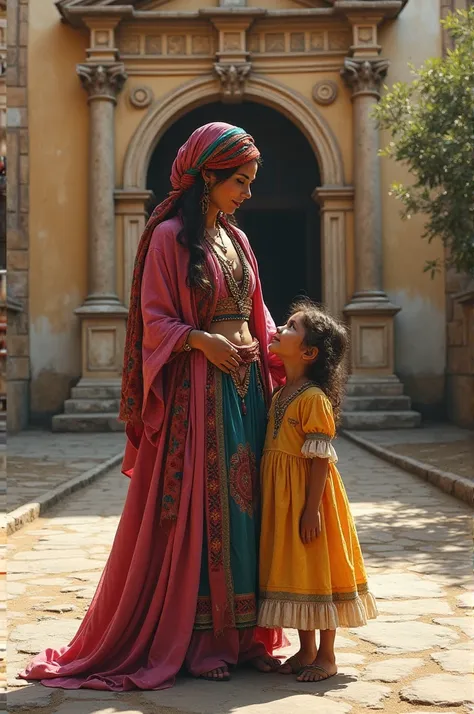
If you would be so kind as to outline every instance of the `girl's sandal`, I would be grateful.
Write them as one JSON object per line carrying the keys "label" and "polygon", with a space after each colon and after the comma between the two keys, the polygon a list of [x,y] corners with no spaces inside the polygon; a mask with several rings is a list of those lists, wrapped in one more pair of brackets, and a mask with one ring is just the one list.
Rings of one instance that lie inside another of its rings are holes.
{"label": "girl's sandal", "polygon": [[303,680],[297,679],[300,681],[314,683],[325,681],[330,678],[336,675],[337,672],[330,674],[326,669],[319,665],[314,664],[310,664],[303,667],[298,674],[298,678],[304,674],[308,672],[314,672],[321,673],[326,676],[323,676],[316,680]]}
{"label": "girl's sandal", "polygon": [[[302,664],[297,655],[293,655],[286,660],[280,667],[278,671],[281,674],[294,674],[298,675],[305,667]],[[289,672],[282,672],[280,668],[288,664],[292,670]]]}

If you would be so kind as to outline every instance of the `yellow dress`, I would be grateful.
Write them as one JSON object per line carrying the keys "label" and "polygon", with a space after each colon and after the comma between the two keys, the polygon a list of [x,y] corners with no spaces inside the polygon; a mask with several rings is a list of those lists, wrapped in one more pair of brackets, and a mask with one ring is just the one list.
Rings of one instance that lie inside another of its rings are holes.
{"label": "yellow dress", "polygon": [[[337,457],[331,441],[336,436],[331,402],[319,388],[307,383],[289,399],[281,400],[277,392],[272,401],[261,468],[262,492],[262,523],[260,547],[260,594],[259,625],[266,627],[276,626],[310,630],[361,626],[378,615],[375,600],[369,591],[362,554],[344,486],[336,466]],[[322,533],[307,546],[300,539],[300,520],[305,506],[311,459],[316,457],[327,458],[329,462],[327,480],[320,507]]]}

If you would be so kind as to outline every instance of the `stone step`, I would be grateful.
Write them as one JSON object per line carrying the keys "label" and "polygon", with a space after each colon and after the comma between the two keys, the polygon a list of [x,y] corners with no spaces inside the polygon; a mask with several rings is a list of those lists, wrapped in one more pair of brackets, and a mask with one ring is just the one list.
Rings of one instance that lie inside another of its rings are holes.
{"label": "stone step", "polygon": [[350,396],[346,397],[343,407],[344,411],[350,412],[363,411],[398,411],[403,412],[411,409],[411,401],[409,397],[405,395],[397,395],[395,396]]}
{"label": "stone step", "polygon": [[377,380],[359,379],[352,377],[348,380],[347,389],[347,395],[350,396],[399,396],[403,395],[404,386],[398,379],[381,379]]}
{"label": "stone step", "polygon": [[90,399],[94,400],[99,399],[120,399],[121,393],[121,388],[120,384],[115,383],[109,386],[103,384],[95,386],[77,386],[71,389],[71,396],[73,400],[78,399]]}
{"label": "stone step", "polygon": [[353,412],[344,410],[342,416],[342,428],[350,430],[373,430],[411,428],[419,427],[421,424],[421,415],[413,410],[395,411],[355,411]]}
{"label": "stone step", "polygon": [[116,412],[96,414],[94,413],[86,414],[62,414],[54,416],[52,420],[52,431],[57,433],[60,432],[102,432],[123,431],[125,428],[125,424],[118,421],[118,413]]}
{"label": "stone step", "polygon": [[98,414],[103,413],[118,413],[120,404],[120,399],[103,399],[99,398],[91,399],[80,399],[74,398],[66,401],[64,405],[65,413],[68,414],[90,414],[94,413]]}

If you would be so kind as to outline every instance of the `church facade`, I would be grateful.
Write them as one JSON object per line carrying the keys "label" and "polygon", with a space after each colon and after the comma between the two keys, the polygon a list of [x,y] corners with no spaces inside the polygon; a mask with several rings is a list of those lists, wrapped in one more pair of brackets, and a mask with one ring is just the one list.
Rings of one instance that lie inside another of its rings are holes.
{"label": "church facade", "polygon": [[197,0],[63,0],[38,3],[15,0],[8,21],[8,42],[14,62],[8,72],[8,169],[9,291],[21,309],[12,314],[9,342],[9,419],[12,430],[52,419],[54,430],[115,429],[129,290],[135,250],[153,199],[162,200],[169,188],[170,165],[178,148],[197,125],[218,119],[243,126],[253,135],[264,156],[252,199],[238,218],[257,252],[266,299],[275,318],[282,321],[287,304],[298,294],[306,293],[349,322],[351,330],[351,374],[344,420],[348,427],[417,426],[421,414],[440,416],[447,413],[460,423],[472,425],[474,347],[469,340],[473,296],[462,277],[441,273],[433,279],[422,270],[426,261],[443,255],[441,243],[429,245],[422,241],[423,219],[401,222],[397,202],[389,195],[391,182],[408,178],[404,168],[379,158],[378,150],[388,139],[376,126],[371,113],[385,85],[409,78],[408,61],[419,66],[427,57],[440,55],[447,44],[439,23],[441,15],[455,6],[455,0],[231,0],[211,0],[205,7]]}

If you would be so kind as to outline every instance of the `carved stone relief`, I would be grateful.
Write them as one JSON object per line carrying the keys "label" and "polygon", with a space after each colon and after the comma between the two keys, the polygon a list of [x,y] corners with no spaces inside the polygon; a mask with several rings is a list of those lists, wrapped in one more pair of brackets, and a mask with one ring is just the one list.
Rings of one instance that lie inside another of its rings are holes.
{"label": "carved stone relief", "polygon": [[181,55],[186,54],[186,37],[183,35],[169,35],[167,39],[167,51],[169,55]]}
{"label": "carved stone relief", "polygon": [[149,106],[153,100],[153,93],[150,87],[144,86],[140,86],[133,88],[130,92],[130,103],[137,108],[145,108]]}
{"label": "carved stone relief", "polygon": [[251,63],[233,64],[215,63],[215,71],[220,80],[222,96],[223,101],[229,103],[237,103],[242,101],[245,87],[245,82],[251,70]]}
{"label": "carved stone relief", "polygon": [[290,52],[305,52],[305,35],[302,31],[301,33],[290,33]]}
{"label": "carved stone relief", "polygon": [[334,102],[337,97],[338,92],[338,88],[336,83],[330,80],[322,80],[316,84],[313,88],[312,95],[315,102],[321,105],[328,105]]}
{"label": "carved stone relief", "polygon": [[211,38],[208,36],[198,36],[194,35],[196,36],[192,36],[192,55],[209,55],[211,52]]}
{"label": "carved stone relief", "polygon": [[119,38],[118,45],[119,49],[122,54],[140,54],[140,35],[131,35]]}
{"label": "carved stone relief", "polygon": [[162,35],[157,36],[146,36],[145,41],[145,50],[146,54],[151,55],[162,55]]}
{"label": "carved stone relief", "polygon": [[124,65],[121,62],[113,65],[99,65],[81,64],[77,65],[77,73],[85,90],[88,92],[90,99],[102,97],[110,99],[115,101],[127,78]]}
{"label": "carved stone relief", "polygon": [[343,67],[341,74],[347,84],[353,91],[353,95],[364,93],[368,94],[372,94],[379,97],[380,89],[389,67],[389,61],[385,59],[379,59],[371,60],[351,58],[345,58]]}
{"label": "carved stone relief", "polygon": [[320,51],[324,50],[325,45],[324,41],[325,37],[323,32],[313,32],[310,36],[310,51]]}
{"label": "carved stone relief", "polygon": [[256,34],[252,34],[248,36],[247,40],[247,44],[249,52],[256,53],[260,53],[260,35]]}
{"label": "carved stone relief", "polygon": [[329,50],[335,51],[342,50],[347,50],[351,44],[351,37],[350,33],[345,32],[341,31],[328,32],[328,42]]}
{"label": "carved stone relief", "polygon": [[285,52],[285,37],[284,33],[273,33],[265,35],[265,51],[269,53]]}
{"label": "carved stone relief", "polygon": [[233,33],[225,32],[224,37],[223,49],[225,52],[229,51],[242,50],[241,43],[241,33]]}

